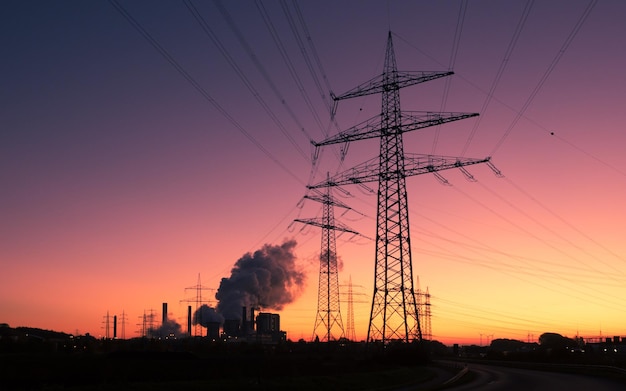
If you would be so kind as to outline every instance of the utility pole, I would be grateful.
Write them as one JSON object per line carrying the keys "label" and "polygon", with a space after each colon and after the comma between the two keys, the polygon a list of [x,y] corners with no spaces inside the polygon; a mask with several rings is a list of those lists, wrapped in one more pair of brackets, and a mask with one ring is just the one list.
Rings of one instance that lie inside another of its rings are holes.
{"label": "utility pole", "polygon": [[334,220],[334,206],[350,209],[347,205],[333,198],[330,187],[327,187],[325,193],[314,191],[309,195],[305,195],[305,198],[321,203],[323,207],[323,213],[322,218],[296,219],[294,221],[322,228],[318,293],[318,305],[312,340],[319,336],[319,331],[323,330],[323,341],[330,342],[344,337],[344,330],[340,310],[339,287],[336,244],[336,231],[351,233],[357,235],[359,234]]}
{"label": "utility pole", "polygon": [[476,116],[478,113],[401,112],[399,89],[450,75],[454,72],[398,72],[394,51],[391,32],[389,32],[383,74],[341,95],[331,94],[335,103],[334,114],[337,101],[374,94],[382,94],[382,109],[380,114],[321,142],[312,142],[316,147],[374,138],[380,138],[380,153],[378,157],[358,165],[309,188],[314,188],[378,182],[374,288],[367,337],[367,342],[400,340],[406,342],[422,340],[422,334],[413,279],[406,177],[430,173],[441,179],[439,171],[458,167],[465,175],[470,174],[462,167],[486,162],[495,171],[488,158],[476,159],[429,155],[405,154],[402,133]]}

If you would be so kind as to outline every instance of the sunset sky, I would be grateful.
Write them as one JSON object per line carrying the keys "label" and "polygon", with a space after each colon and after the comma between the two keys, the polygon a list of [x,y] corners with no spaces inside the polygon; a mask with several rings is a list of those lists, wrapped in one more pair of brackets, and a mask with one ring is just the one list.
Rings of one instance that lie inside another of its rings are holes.
{"label": "sunset sky", "polygon": [[[306,274],[306,283],[294,292],[295,300],[276,311],[290,339],[311,339],[316,313],[321,229],[291,222],[321,216],[321,205],[303,199],[307,185],[378,155],[378,140],[353,142],[340,169],[338,147],[323,147],[313,170],[311,140],[319,141],[380,113],[380,94],[339,102],[335,125],[329,116],[329,89],[338,95],[382,73],[388,31],[392,32],[399,71],[454,71],[455,75],[400,90],[403,110],[479,112],[479,117],[404,134],[405,152],[483,158],[488,156],[505,177],[499,178],[484,164],[467,168],[477,181],[470,183],[458,169],[439,172],[450,184],[446,186],[431,174],[407,178],[414,274],[431,295],[433,338],[446,343],[484,343],[493,338],[535,339],[545,331],[571,336],[626,336],[626,44],[626,2],[620,0],[478,1],[158,1],[44,1],[4,0],[0,11],[0,187],[0,323],[103,336],[105,314],[126,315],[126,338],[137,336],[142,314],[168,303],[168,316],[186,327],[186,308],[195,297],[198,274],[208,300],[239,258],[264,246],[295,240],[296,268]],[[366,337],[374,280],[374,242],[368,238],[338,235],[343,324],[347,324],[347,283],[353,281],[356,337]],[[349,185],[334,194],[354,209],[351,213],[336,209],[336,220],[372,239],[376,232],[376,183],[369,189]]]}

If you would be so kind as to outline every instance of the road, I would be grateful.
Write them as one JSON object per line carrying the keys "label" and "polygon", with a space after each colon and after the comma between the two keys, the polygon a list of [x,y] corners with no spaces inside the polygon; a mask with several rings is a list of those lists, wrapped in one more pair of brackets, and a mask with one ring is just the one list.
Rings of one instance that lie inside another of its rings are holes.
{"label": "road", "polygon": [[467,368],[476,375],[471,382],[446,388],[450,390],[458,391],[465,390],[505,390],[509,391],[522,390],[540,390],[588,390],[599,391],[626,390],[626,382],[602,377],[594,377],[576,374],[552,372],[515,368],[469,363]]}

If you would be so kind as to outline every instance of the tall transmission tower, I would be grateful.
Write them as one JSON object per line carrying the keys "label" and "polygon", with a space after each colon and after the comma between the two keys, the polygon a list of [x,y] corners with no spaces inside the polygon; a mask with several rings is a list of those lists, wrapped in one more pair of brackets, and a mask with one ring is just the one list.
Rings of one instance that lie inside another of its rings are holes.
{"label": "tall transmission tower", "polygon": [[319,332],[323,331],[323,341],[329,342],[344,337],[344,329],[340,309],[339,286],[336,245],[336,231],[351,233],[357,235],[358,233],[339,223],[335,222],[334,215],[334,206],[350,209],[352,208],[333,198],[330,187],[327,187],[325,193],[314,192],[304,197],[321,203],[323,207],[322,218],[302,219],[295,219],[295,221],[315,226],[322,228],[319,281],[318,292],[318,305],[312,340],[320,336]]}
{"label": "tall transmission tower", "polygon": [[489,158],[477,159],[415,154],[405,154],[402,133],[476,116],[478,113],[401,112],[399,89],[450,75],[454,72],[398,72],[394,51],[391,32],[389,31],[383,73],[367,82],[339,96],[332,94],[335,105],[341,100],[375,94],[382,94],[382,109],[380,114],[321,142],[312,142],[316,147],[373,138],[380,138],[380,153],[378,157],[358,165],[309,188],[327,187],[378,181],[378,189],[374,288],[367,337],[367,342],[399,340],[408,342],[422,339],[422,335],[414,287],[410,237],[406,177],[429,173],[441,178],[438,171],[459,167],[466,176],[470,174],[462,167],[473,164],[486,163],[493,169]]}
{"label": "tall transmission tower", "polygon": [[[197,285],[185,288],[185,291],[191,290],[195,290],[195,298],[180,300],[180,302],[195,303],[195,310],[194,314],[197,314],[200,318],[202,315],[202,311],[198,311],[201,306],[206,303],[211,304],[212,301],[204,298],[202,292],[205,291],[215,291],[215,289],[204,286],[201,284],[201,280],[200,273],[198,273]],[[202,336],[202,319],[198,319],[198,320],[194,326],[194,336]]]}

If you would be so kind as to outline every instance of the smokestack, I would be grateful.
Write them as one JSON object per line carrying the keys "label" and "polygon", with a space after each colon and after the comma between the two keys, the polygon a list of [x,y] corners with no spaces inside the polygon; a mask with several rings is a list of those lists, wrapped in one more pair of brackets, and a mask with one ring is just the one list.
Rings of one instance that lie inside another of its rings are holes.
{"label": "smokestack", "polygon": [[253,307],[251,307],[250,312],[250,330],[253,332],[255,328],[254,326],[255,320],[254,316],[255,312],[255,308]]}
{"label": "smokestack", "polygon": [[243,306],[242,309],[242,313],[241,330],[241,334],[245,336],[247,333],[248,326],[247,321],[247,310],[245,306]]}
{"label": "smokestack", "polygon": [[192,306],[190,305],[188,306],[187,325],[187,331],[189,336],[191,336],[192,317]]}
{"label": "smokestack", "polygon": [[166,302],[162,304],[162,325],[165,325],[167,322],[168,317],[167,314],[167,304]]}
{"label": "smokestack", "polygon": [[117,317],[118,316],[114,315],[113,334],[113,339],[117,339]]}

